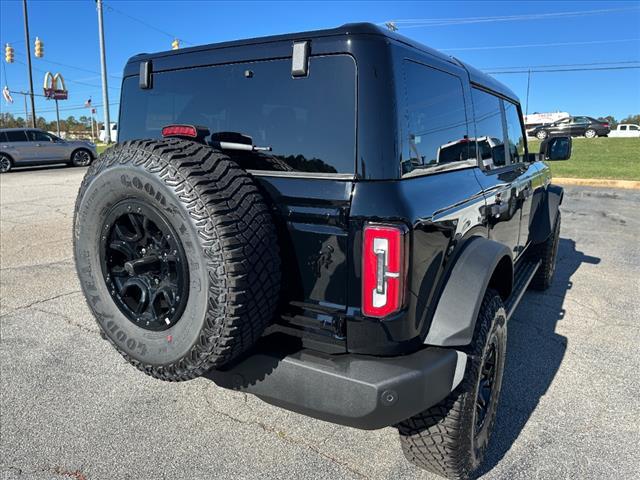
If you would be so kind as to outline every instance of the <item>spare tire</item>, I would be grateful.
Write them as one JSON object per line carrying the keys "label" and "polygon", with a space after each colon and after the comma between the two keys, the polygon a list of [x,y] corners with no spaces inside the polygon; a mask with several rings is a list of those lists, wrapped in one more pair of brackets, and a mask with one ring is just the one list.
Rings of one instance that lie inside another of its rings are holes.
{"label": "spare tire", "polygon": [[187,380],[229,363],[252,346],[273,318],[280,291],[280,264],[275,227],[268,205],[250,175],[223,154],[205,145],[179,139],[127,141],[109,149],[90,166],[81,185],[75,207],[73,240],[75,262],[83,292],[103,334],[130,363],[151,376],[168,381]]}

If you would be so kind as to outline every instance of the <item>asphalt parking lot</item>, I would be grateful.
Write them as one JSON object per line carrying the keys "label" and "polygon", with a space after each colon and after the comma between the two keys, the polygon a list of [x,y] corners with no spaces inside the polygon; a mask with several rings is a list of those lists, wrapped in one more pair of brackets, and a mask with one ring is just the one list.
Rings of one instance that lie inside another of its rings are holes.
{"label": "asphalt parking lot", "polygon": [[[394,428],[367,432],[329,424],[277,409],[247,395],[222,390],[204,378],[174,385],[150,379],[127,364],[100,336],[79,290],[72,259],[71,230],[74,199],[85,169],[53,168],[16,172],[0,176],[0,479],[177,479],[358,478],[385,479],[434,478],[405,462]],[[543,294],[528,293],[509,325],[508,356],[498,420],[484,478],[517,479],[599,478],[640,479],[640,249],[640,191],[566,187],[558,268],[553,288]]]}

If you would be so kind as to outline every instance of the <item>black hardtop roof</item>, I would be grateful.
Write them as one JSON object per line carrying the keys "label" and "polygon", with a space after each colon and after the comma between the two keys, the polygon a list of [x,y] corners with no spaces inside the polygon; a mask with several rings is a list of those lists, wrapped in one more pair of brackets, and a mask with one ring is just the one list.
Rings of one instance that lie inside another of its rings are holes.
{"label": "black hardtop roof", "polygon": [[386,37],[399,43],[436,57],[445,61],[456,64],[466,69],[469,74],[471,82],[492,90],[506,97],[519,101],[517,95],[510,89],[492,77],[469,65],[459,60],[392,31],[371,23],[349,23],[335,28],[251,38],[203,45],[159,52],[150,54],[144,53],[133,56],[128,60],[128,64],[139,62],[143,60],[154,59],[185,54],[233,47],[273,43],[280,42],[338,36],[355,35],[374,35]]}

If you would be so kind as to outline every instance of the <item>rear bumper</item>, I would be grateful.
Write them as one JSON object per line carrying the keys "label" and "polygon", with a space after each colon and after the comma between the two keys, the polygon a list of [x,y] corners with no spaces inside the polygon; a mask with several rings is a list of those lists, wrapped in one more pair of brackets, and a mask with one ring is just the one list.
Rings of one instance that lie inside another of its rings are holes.
{"label": "rear bumper", "polygon": [[462,380],[467,358],[465,354],[452,349],[430,347],[402,357],[374,357],[354,354],[324,355],[307,350],[299,350],[295,352],[277,351],[263,343],[256,352],[240,363],[225,371],[211,371],[207,376],[219,386],[252,394],[273,405],[323,420],[362,429],[375,429],[393,425],[418,413],[444,399]]}

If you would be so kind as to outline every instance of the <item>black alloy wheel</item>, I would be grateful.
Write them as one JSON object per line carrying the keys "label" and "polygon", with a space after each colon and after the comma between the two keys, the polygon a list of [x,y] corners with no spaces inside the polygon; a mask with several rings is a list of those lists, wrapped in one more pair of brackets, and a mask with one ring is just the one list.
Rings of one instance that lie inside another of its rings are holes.
{"label": "black alloy wheel", "polygon": [[100,251],[103,276],[112,298],[122,313],[134,324],[146,330],[161,331],[169,329],[178,322],[187,302],[189,280],[188,263],[184,250],[173,229],[159,211],[147,204],[130,198],[116,204],[106,216],[102,230],[101,245]]}
{"label": "black alloy wheel", "polygon": [[494,401],[494,388],[496,376],[496,352],[498,347],[494,336],[487,348],[487,353],[481,368],[479,384],[476,397],[475,408],[475,435],[477,436],[481,434],[484,426],[486,417],[492,406],[492,401]]}

